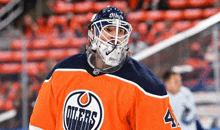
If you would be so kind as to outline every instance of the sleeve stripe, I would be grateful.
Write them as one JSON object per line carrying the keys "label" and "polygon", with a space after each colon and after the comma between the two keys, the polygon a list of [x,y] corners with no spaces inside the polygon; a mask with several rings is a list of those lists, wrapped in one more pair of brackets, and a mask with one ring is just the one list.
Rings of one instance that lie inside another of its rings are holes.
{"label": "sleeve stripe", "polygon": [[[58,71],[77,71],[88,72],[86,70],[82,69],[64,69],[60,68],[58,69],[57,69],[53,72]],[[52,77],[52,75],[50,78],[45,80],[44,82],[49,82]]]}
{"label": "sleeve stripe", "polygon": [[29,125],[29,130],[43,130],[43,129],[35,126]]}
{"label": "sleeve stripe", "polygon": [[50,79],[47,79],[43,82],[49,82],[52,77],[51,75]]}
{"label": "sleeve stripe", "polygon": [[116,76],[108,74],[104,74],[110,77],[116,78],[123,81],[127,82],[134,85],[146,95],[156,98],[160,98],[161,99],[166,98],[169,96],[167,95],[160,96],[158,95],[152,94],[147,92],[141,87],[136,83],[126,79]]}

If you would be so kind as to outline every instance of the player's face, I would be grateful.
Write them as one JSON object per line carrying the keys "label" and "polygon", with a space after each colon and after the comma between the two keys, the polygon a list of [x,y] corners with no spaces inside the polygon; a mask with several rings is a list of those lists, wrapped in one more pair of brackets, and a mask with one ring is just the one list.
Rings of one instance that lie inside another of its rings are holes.
{"label": "player's face", "polygon": [[121,40],[122,42],[125,38],[124,35],[125,37],[126,33],[125,29],[119,27],[118,30],[118,36],[117,33],[117,28],[113,26],[107,26],[103,28],[101,32],[102,34],[100,37],[100,39],[106,42],[109,41],[113,44],[114,44],[116,39],[115,39],[117,36],[117,44],[119,44]]}
{"label": "player's face", "polygon": [[178,74],[176,74],[175,77],[175,83],[178,89],[179,87],[180,89],[180,87],[182,84],[182,79],[180,75]]}
{"label": "player's face", "polygon": [[179,92],[180,88],[180,87],[182,84],[182,79],[180,75],[178,74],[174,74],[172,75],[171,75],[170,79],[169,83],[170,81],[169,88],[170,92],[175,93]]}

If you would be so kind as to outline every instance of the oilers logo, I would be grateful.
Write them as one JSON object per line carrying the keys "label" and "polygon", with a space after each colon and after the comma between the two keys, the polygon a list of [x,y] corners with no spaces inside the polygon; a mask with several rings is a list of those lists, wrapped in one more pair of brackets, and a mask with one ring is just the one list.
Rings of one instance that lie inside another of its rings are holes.
{"label": "oilers logo", "polygon": [[72,91],[66,98],[64,103],[63,114],[63,126],[65,130],[99,130],[103,122],[104,114],[103,106],[101,101],[99,97],[94,93],[90,91],[86,90],[75,90],[77,91]]}

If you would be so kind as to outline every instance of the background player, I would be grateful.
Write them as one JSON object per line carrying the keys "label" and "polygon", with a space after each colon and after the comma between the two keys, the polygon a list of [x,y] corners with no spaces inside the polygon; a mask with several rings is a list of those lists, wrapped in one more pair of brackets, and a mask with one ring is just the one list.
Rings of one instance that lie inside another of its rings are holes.
{"label": "background player", "polygon": [[[170,71],[165,72],[163,76],[163,80],[166,88],[168,92],[168,94],[170,98],[170,102],[173,109],[175,115],[182,129],[183,130],[202,130],[201,126],[199,123],[199,122],[196,117],[196,110],[194,98],[192,92],[187,88],[183,86],[182,85],[182,78],[180,74],[174,72],[169,70]],[[197,125],[198,122],[198,127]]]}
{"label": "background player", "polygon": [[58,63],[50,73],[42,86],[38,96],[37,101],[30,120],[30,130],[41,129],[46,129],[85,130],[110,130],[114,129],[121,130],[126,130],[130,129],[135,130],[141,130],[145,129],[150,130],[180,130],[170,105],[168,96],[165,88],[156,76],[144,65],[126,55],[128,50],[127,46],[132,27],[127,21],[123,12],[115,7],[108,6],[92,18],[88,33],[90,44],[87,48],[86,52],[71,56]]}

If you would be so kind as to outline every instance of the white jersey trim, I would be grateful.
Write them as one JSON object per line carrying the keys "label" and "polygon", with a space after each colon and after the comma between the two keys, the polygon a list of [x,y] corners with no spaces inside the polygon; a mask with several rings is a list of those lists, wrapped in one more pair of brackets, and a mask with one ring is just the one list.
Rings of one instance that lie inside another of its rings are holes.
{"label": "white jersey trim", "polygon": [[[62,68],[64,69],[60,68],[58,69],[57,69],[53,72],[58,71],[77,71],[88,72],[86,70],[82,69],[66,69]],[[50,78],[51,79],[47,79],[43,82],[49,82],[51,80],[52,76],[52,74]]]}
{"label": "white jersey trim", "polygon": [[49,82],[52,77],[51,75],[50,79],[47,79],[43,82]]}
{"label": "white jersey trim", "polygon": [[[147,92],[141,87],[136,83],[134,82],[120,77],[109,74],[104,74],[107,76],[111,77],[116,78],[125,82],[132,84],[138,88],[140,90],[146,95],[156,98],[160,98],[161,99],[166,98],[169,96],[167,95],[160,96],[158,95],[152,94]],[[88,72],[84,69],[64,69],[60,68],[62,69],[57,69],[54,71],[77,71],[86,72],[86,73]],[[51,78],[48,80],[43,81],[45,82],[49,82],[49,81]]]}
{"label": "white jersey trim", "polygon": [[114,75],[106,74],[104,74],[110,77],[116,78],[123,81],[127,82],[134,85],[146,95],[156,98],[160,98],[161,99],[169,97],[168,96],[168,95],[159,96],[159,95],[152,94],[147,92],[141,87],[136,83],[132,81],[119,77]]}
{"label": "white jersey trim", "polygon": [[43,130],[43,129],[35,126],[29,125],[29,130]]}

